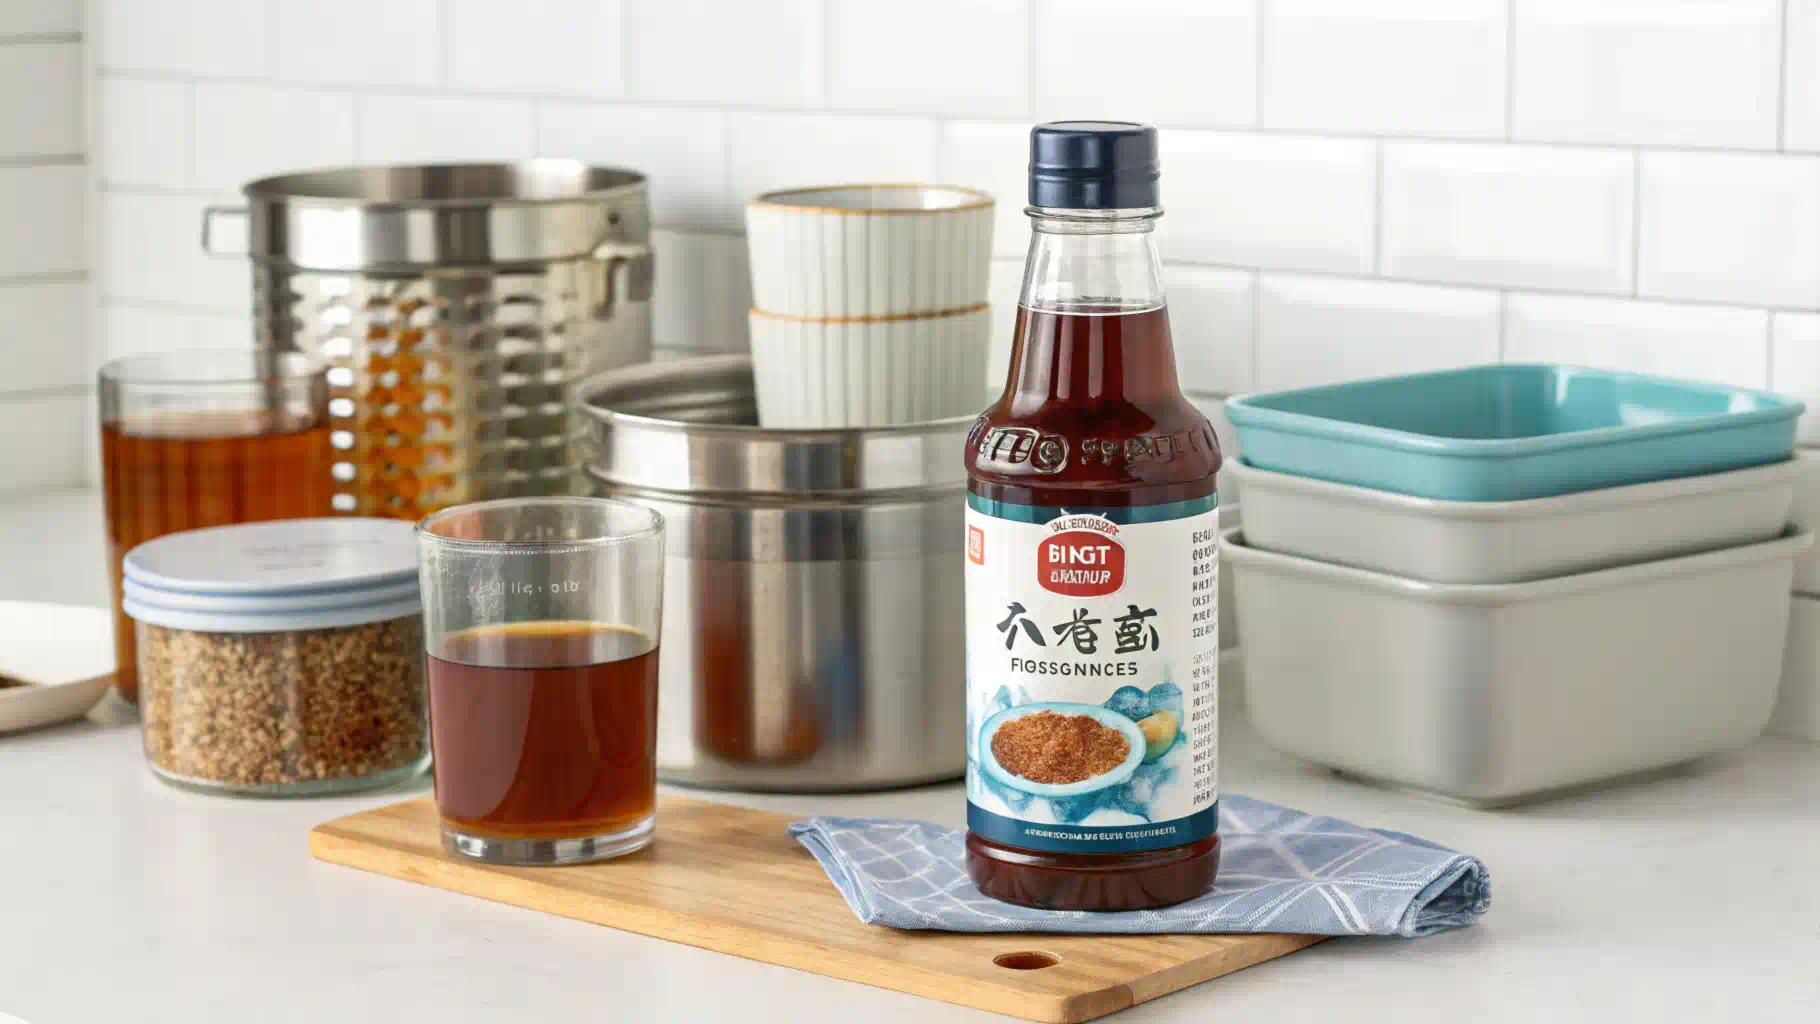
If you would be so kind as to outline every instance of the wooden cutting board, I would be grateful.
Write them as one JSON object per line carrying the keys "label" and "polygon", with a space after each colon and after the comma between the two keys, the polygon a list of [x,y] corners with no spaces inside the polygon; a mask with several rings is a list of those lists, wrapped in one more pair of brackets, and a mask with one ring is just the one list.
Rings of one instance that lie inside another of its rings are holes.
{"label": "wooden cutting board", "polygon": [[[1293,935],[1224,935],[1086,936],[909,932],[861,924],[806,849],[785,833],[790,816],[677,797],[660,797],[657,838],[650,848],[616,860],[578,867],[507,868],[456,859],[443,852],[433,803],[426,797],[338,819],[315,828],[309,838],[313,857],[453,891],[734,955],[1038,1021],[1083,1022],[1306,947],[1321,937]],[[1020,969],[995,962],[1024,963],[1033,959],[1050,965]]]}

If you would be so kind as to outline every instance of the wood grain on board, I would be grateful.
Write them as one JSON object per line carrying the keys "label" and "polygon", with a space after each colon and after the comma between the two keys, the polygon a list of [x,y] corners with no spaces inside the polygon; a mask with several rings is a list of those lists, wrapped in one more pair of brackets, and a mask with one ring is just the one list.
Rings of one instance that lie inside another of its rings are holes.
{"label": "wood grain on board", "polygon": [[[508,868],[455,859],[443,851],[433,803],[425,797],[331,821],[311,831],[310,852],[319,859],[501,902],[814,973],[1039,1021],[1074,1022],[1092,1019],[1311,945],[1321,937],[1294,935],[1206,935],[1094,936],[910,932],[860,924],[811,855],[784,831],[790,816],[677,797],[662,797],[659,802],[657,839],[649,849],[616,860],[578,867]],[[1044,952],[1057,959],[1053,966],[1022,970],[997,965],[994,958],[1026,951]]]}

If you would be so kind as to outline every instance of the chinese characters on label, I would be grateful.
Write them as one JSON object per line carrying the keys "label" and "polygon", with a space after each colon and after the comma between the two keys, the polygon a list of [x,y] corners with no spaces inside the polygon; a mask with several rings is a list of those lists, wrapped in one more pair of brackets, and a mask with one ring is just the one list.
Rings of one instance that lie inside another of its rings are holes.
{"label": "chinese characters on label", "polygon": [[[1155,608],[1141,608],[1135,604],[1128,604],[1126,613],[1113,618],[1114,653],[1125,654],[1148,650],[1157,652],[1160,648],[1160,637],[1157,628],[1147,622],[1158,614]],[[1071,642],[1077,652],[1084,655],[1092,655],[1098,651],[1099,633],[1095,627],[1103,624],[1104,618],[1091,617],[1088,609],[1076,607],[1072,613],[1072,617],[1051,627],[1058,644]],[[1041,628],[1029,618],[1022,603],[1014,601],[1008,604],[1006,617],[995,627],[1005,638],[1005,648],[1012,651],[1019,637],[1019,631],[1037,646],[1049,646]]]}

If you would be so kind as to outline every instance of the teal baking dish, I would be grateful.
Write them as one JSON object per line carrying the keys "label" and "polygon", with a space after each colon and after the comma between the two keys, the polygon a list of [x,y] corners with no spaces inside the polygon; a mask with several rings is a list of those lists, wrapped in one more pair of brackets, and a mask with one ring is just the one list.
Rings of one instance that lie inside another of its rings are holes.
{"label": "teal baking dish", "polygon": [[1789,459],[1802,402],[1779,395],[1715,384],[1549,364],[1507,364],[1409,375],[1235,397],[1225,407],[1245,463],[1262,469],[1434,499],[1465,501],[1523,500],[1723,471]]}

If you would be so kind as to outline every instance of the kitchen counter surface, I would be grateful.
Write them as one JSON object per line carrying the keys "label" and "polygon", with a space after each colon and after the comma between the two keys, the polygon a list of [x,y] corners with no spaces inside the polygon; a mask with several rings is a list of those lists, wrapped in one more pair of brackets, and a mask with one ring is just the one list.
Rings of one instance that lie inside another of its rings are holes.
{"label": "kitchen counter surface", "polygon": [[[86,721],[0,739],[0,1009],[33,1024],[142,1020],[308,1022],[571,1020],[960,1022],[1009,1019],[543,915],[311,861],[304,837],[313,824],[407,794],[299,801],[206,798],[163,787],[144,770],[131,714],[110,702]],[[1340,939],[1117,1014],[1118,1022],[1536,1021],[1685,1020],[1813,1021],[1820,1018],[1820,746],[1773,738],[1660,778],[1516,810],[1480,813],[1343,782],[1271,752],[1232,714],[1223,734],[1222,788],[1370,824],[1406,830],[1481,856],[1493,875],[1494,908],[1479,927],[1417,941]],[[104,604],[99,509],[91,493],[0,501],[0,597]],[[964,816],[960,786],[953,784],[885,794],[835,797],[720,795],[729,802],[796,813],[914,816],[958,825]],[[107,636],[82,636],[67,642],[107,644]]]}

